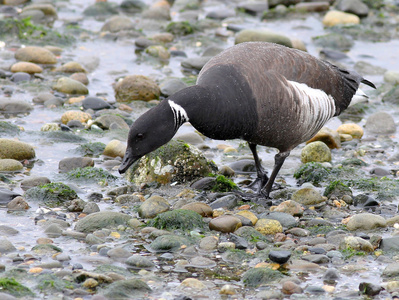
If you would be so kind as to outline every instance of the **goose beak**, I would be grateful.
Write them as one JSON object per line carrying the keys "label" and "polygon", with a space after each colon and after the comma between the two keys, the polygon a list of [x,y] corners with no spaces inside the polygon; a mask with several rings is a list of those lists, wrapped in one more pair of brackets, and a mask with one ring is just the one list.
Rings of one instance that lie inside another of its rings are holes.
{"label": "goose beak", "polygon": [[131,153],[127,151],[122,161],[121,165],[120,165],[118,170],[120,174],[122,174],[126,172],[129,167],[139,159],[140,159],[140,157],[131,155]]}

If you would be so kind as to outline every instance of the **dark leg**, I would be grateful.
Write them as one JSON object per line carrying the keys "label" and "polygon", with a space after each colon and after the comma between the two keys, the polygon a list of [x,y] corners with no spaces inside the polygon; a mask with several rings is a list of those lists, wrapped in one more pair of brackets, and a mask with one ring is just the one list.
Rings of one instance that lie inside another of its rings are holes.
{"label": "dark leg", "polygon": [[263,187],[268,181],[269,179],[267,175],[260,162],[257,152],[256,148],[257,146],[256,144],[248,143],[251,151],[253,155],[255,163],[257,173],[257,177],[254,182],[252,182],[248,187],[252,187],[258,184],[258,194],[260,193]]}
{"label": "dark leg", "polygon": [[283,164],[285,160],[289,155],[291,151],[287,151],[285,152],[280,152],[275,155],[275,164],[273,170],[269,179],[264,187],[262,188],[261,193],[267,198],[269,198],[269,195],[272,189],[273,184],[277,175]]}

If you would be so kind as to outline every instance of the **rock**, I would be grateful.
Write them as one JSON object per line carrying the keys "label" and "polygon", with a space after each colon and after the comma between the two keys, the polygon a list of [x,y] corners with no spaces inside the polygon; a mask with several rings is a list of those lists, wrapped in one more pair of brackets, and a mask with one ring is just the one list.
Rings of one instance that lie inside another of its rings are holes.
{"label": "rock", "polygon": [[160,89],[156,83],[148,77],[141,75],[129,75],[115,85],[115,97],[118,102],[129,102],[134,100],[138,100],[149,101],[154,99],[158,99],[160,95]]}
{"label": "rock", "polygon": [[178,250],[184,245],[190,245],[189,241],[183,236],[168,234],[170,235],[163,235],[158,237],[151,243],[150,248],[152,251],[159,252],[174,252]]}
{"label": "rock", "polygon": [[238,202],[240,199],[237,195],[231,194],[232,195],[227,195],[220,198],[219,198],[211,203],[210,206],[213,209],[224,208],[229,209],[233,209],[237,206]]}
{"label": "rock", "polygon": [[150,56],[158,58],[164,60],[166,60],[170,58],[170,54],[169,52],[164,46],[160,45],[151,45],[145,49],[145,53],[149,54]]}
{"label": "rock", "polygon": [[170,33],[166,32],[160,32],[162,33],[157,33],[151,36],[152,40],[159,43],[169,43],[173,41],[174,39],[174,35]]}
{"label": "rock", "polygon": [[334,197],[335,198],[341,199],[346,195],[352,197],[352,191],[350,187],[338,180],[336,181],[334,181],[327,186],[323,195],[330,199]]}
{"label": "rock", "polygon": [[4,98],[5,99],[0,99],[0,113],[5,114],[3,113],[16,114],[23,113],[27,113],[33,110],[33,106],[25,101],[21,100],[16,100]]}
{"label": "rock", "polygon": [[18,160],[12,159],[0,159],[0,172],[10,172],[19,171],[23,169],[23,165]]}
{"label": "rock", "polygon": [[43,176],[33,176],[22,180],[20,183],[20,185],[21,189],[25,191],[33,187],[46,184],[52,182],[47,177]]}
{"label": "rock", "polygon": [[7,189],[0,188],[0,204],[4,205],[3,206],[7,204],[12,200],[17,197],[21,195],[17,193]]}
{"label": "rock", "polygon": [[295,9],[296,11],[305,12],[319,12],[328,11],[330,7],[330,5],[328,1],[315,1],[313,2],[303,2],[295,4]]}
{"label": "rock", "polygon": [[58,91],[67,94],[79,95],[84,95],[88,94],[88,90],[86,86],[80,82],[70,78],[66,77],[62,77],[57,80],[57,81],[53,88]]}
{"label": "rock", "polygon": [[339,25],[355,24],[359,24],[361,22],[360,21],[359,17],[353,14],[334,10],[327,12],[323,19],[323,25],[329,27]]}
{"label": "rock", "polygon": [[347,236],[343,240],[340,245],[340,249],[350,249],[368,252],[373,252],[374,248],[369,241],[363,239],[359,237]]}
{"label": "rock", "polygon": [[0,238],[0,253],[8,253],[13,252],[17,250],[13,244],[8,240],[3,238]]}
{"label": "rock", "polygon": [[317,134],[308,141],[306,142],[307,144],[312,142],[319,141],[320,141],[326,144],[330,149],[334,149],[342,147],[341,146],[341,144],[340,137],[337,131],[332,130],[326,127],[323,127]]}
{"label": "rock", "polygon": [[105,109],[109,109],[113,107],[107,102],[103,99],[98,97],[91,96],[87,96],[82,102],[82,105],[85,110],[90,109],[94,110],[95,111]]}
{"label": "rock", "polygon": [[129,215],[121,213],[108,211],[100,212],[91,214],[78,221],[75,226],[75,230],[81,232],[90,233],[88,232],[93,232],[100,229],[107,228],[113,229],[119,225],[124,225],[132,218]]}
{"label": "rock", "polygon": [[29,209],[29,205],[28,204],[23,197],[19,196],[17,196],[7,204],[7,209],[10,211],[23,211]]}
{"label": "rock", "polygon": [[372,230],[378,228],[383,228],[387,226],[386,221],[384,218],[378,215],[367,213],[361,213],[359,214],[353,215],[349,220],[347,224],[347,229],[351,231],[358,230]]}
{"label": "rock", "polygon": [[337,10],[342,11],[348,13],[354,14],[360,17],[365,17],[367,16],[369,12],[369,8],[368,7],[365,3],[360,0],[338,0],[340,1],[336,1],[334,5]]}
{"label": "rock", "polygon": [[16,51],[15,55],[15,59],[19,60],[20,61],[30,62],[40,64],[53,64],[57,63],[57,60],[54,54],[47,49],[42,47],[30,46],[22,48],[21,48]]}
{"label": "rock", "polygon": [[238,43],[257,41],[265,42],[269,42],[283,45],[292,48],[292,43],[291,41],[288,37],[268,30],[262,29],[244,29],[237,33],[235,39],[235,44],[240,44]]}
{"label": "rock", "polygon": [[68,110],[70,111],[66,111],[61,117],[61,120],[62,124],[66,124],[71,121],[74,120],[76,120],[82,123],[87,123],[90,119],[91,121],[91,115],[87,113],[80,111]]}
{"label": "rock", "polygon": [[382,98],[382,101],[385,102],[396,104],[398,104],[399,102],[399,85],[396,85],[386,93],[384,95]]}
{"label": "rock", "polygon": [[[178,209],[173,210],[160,213],[153,219],[148,222],[147,225],[155,227],[161,229],[171,230],[175,229],[194,230],[202,229],[204,227],[204,223],[201,215],[195,212],[190,210]],[[155,197],[160,197],[158,196],[152,196]]]}
{"label": "rock", "polygon": [[242,275],[242,280],[245,285],[246,286],[253,287],[257,287],[262,284],[262,285],[266,285],[281,279],[284,275],[283,276],[281,272],[267,268],[260,267],[258,268],[251,268]]}
{"label": "rock", "polygon": [[215,236],[208,236],[203,238],[202,238],[199,244],[199,249],[207,251],[212,251],[218,248],[218,238]]}
{"label": "rock", "polygon": [[323,276],[323,282],[327,283],[328,284],[332,284],[336,283],[336,282],[340,277],[339,271],[337,269],[333,268],[328,268],[330,269],[327,269]]}
{"label": "rock", "polygon": [[264,218],[271,219],[279,221],[281,225],[285,228],[290,228],[294,227],[298,225],[298,223],[297,219],[292,216],[291,214],[283,212],[274,211],[267,214],[263,214],[258,218]]}
{"label": "rock", "polygon": [[[105,290],[102,294],[108,299],[132,299],[145,297],[151,290],[151,289],[145,282],[141,280],[136,278],[131,278],[133,279],[119,280],[107,286]],[[106,2],[98,2],[95,4],[102,3],[108,3]]]}
{"label": "rock", "polygon": [[331,152],[327,145],[324,143],[320,141],[316,141],[308,144],[302,149],[301,154],[301,159],[302,163],[313,162],[327,162],[331,161]]}
{"label": "rock", "polygon": [[20,161],[25,159],[27,160],[35,158],[35,152],[34,148],[30,145],[26,143],[19,141],[11,139],[0,138],[0,159],[12,159]]}
{"label": "rock", "polygon": [[153,218],[157,215],[170,209],[170,205],[168,201],[166,201],[163,197],[157,196],[152,196],[149,198],[139,207],[138,212],[140,217],[143,218]]}
{"label": "rock", "polygon": [[367,295],[368,296],[375,296],[379,294],[383,289],[383,287],[379,285],[371,283],[363,282],[362,281],[359,285],[359,291],[363,294]]}
{"label": "rock", "polygon": [[74,80],[82,83],[83,84],[87,86],[89,84],[89,80],[86,74],[82,72],[77,72],[72,74],[71,74],[70,78]]}
{"label": "rock", "polygon": [[212,57],[208,56],[204,57],[200,57],[190,58],[186,59],[181,62],[181,66],[186,69],[192,69],[200,71],[203,67]]}
{"label": "rock", "polygon": [[381,241],[380,245],[380,249],[385,252],[397,252],[399,249],[399,236],[395,236],[393,237],[383,238]]}
{"label": "rock", "polygon": [[125,30],[134,30],[134,24],[131,19],[125,16],[121,16],[117,15],[112,17],[108,20],[104,24],[101,29],[102,32],[107,31],[113,33],[114,33]]}
{"label": "rock", "polygon": [[330,262],[330,260],[326,255],[320,254],[307,254],[309,255],[304,255],[301,257],[302,259],[313,263],[320,264],[326,264]]}
{"label": "rock", "polygon": [[167,97],[187,87],[188,87],[188,85],[179,79],[175,78],[169,78],[162,82],[159,87],[160,87],[161,94]]}
{"label": "rock", "polygon": [[352,136],[353,138],[357,139],[361,139],[364,133],[363,129],[359,125],[352,123],[341,124],[337,129],[337,132],[340,134],[348,134]]}
{"label": "rock", "polygon": [[170,6],[168,2],[166,1],[159,1],[155,3],[150,7],[142,12],[142,16],[143,18],[154,19],[160,21],[166,21],[171,19],[170,12]]}
{"label": "rock", "polygon": [[208,18],[218,20],[222,20],[228,18],[234,17],[236,14],[234,10],[224,9],[217,9],[211,11],[206,14],[206,18]]}
{"label": "rock", "polygon": [[209,223],[209,228],[212,230],[223,232],[223,233],[234,232],[240,227],[242,226],[241,220],[238,218],[234,216],[230,215],[222,215],[222,216],[212,219]]}
{"label": "rock", "polygon": [[17,62],[11,66],[10,70],[15,73],[18,72],[24,72],[30,74],[38,73],[42,73],[43,71],[42,67],[34,63],[28,62]]}
{"label": "rock", "polygon": [[181,283],[179,287],[181,289],[188,288],[196,290],[203,290],[207,289],[207,286],[199,280],[194,278],[185,278]]}
{"label": "rock", "polygon": [[248,13],[253,15],[260,14],[269,9],[269,6],[267,1],[244,1],[246,2],[239,3],[237,7],[239,9],[243,10]]}
{"label": "rock", "polygon": [[124,129],[129,130],[129,126],[125,121],[124,119],[117,115],[109,114],[104,114],[97,118],[93,121],[93,124],[96,125],[102,129],[105,130],[112,129],[110,128],[117,129]]}
{"label": "rock", "polygon": [[10,79],[11,81],[16,83],[20,82],[29,81],[31,80],[31,75],[27,73],[23,72],[17,72],[13,74]]}
{"label": "rock", "polygon": [[389,70],[384,73],[384,80],[387,84],[388,83],[395,85],[398,85],[399,83],[399,72],[390,70]]}
{"label": "rock", "polygon": [[298,294],[302,294],[303,292],[303,290],[299,285],[292,281],[288,280],[284,282],[282,286],[282,293],[287,295]]}
{"label": "rock", "polygon": [[140,254],[136,254],[126,258],[128,259],[124,262],[128,265],[128,268],[139,270],[143,269],[148,270],[154,269],[155,265],[151,260],[150,258],[144,256],[138,255]]}
{"label": "rock", "polygon": [[288,200],[281,203],[277,206],[272,206],[270,209],[271,211],[276,212],[280,212],[287,213],[293,216],[302,216],[304,209],[300,204],[295,201],[292,200]]}
{"label": "rock", "polygon": [[366,121],[365,128],[366,132],[370,133],[379,134],[391,134],[396,132],[396,126],[393,117],[389,114],[385,112],[378,112],[369,116]]}
{"label": "rock", "polygon": [[259,219],[255,226],[255,229],[261,233],[265,235],[273,235],[277,233],[283,232],[283,230],[282,226],[279,221],[270,219]]}
{"label": "rock", "polygon": [[339,51],[349,51],[352,47],[354,45],[354,41],[346,36],[342,34],[332,32],[334,33],[329,33],[321,36],[317,36],[313,38],[315,44],[321,47]]}
{"label": "rock", "polygon": [[357,72],[361,73],[360,72],[364,75],[382,75],[387,71],[385,68],[363,61],[357,61],[355,64],[354,68]]}
{"label": "rock", "polygon": [[118,140],[111,140],[106,146],[104,150],[103,155],[111,157],[119,157],[123,158],[125,154],[126,148],[126,144]]}
{"label": "rock", "polygon": [[270,251],[268,256],[270,260],[276,263],[281,264],[285,264],[289,260],[291,256],[291,252],[290,251],[280,250],[272,250],[274,251]]}
{"label": "rock", "polygon": [[291,195],[291,200],[295,201],[303,205],[311,206],[312,205],[316,205],[326,200],[316,189],[312,188],[302,188],[293,193],[292,197]]}
{"label": "rock", "polygon": [[92,158],[88,157],[69,157],[71,158],[66,158],[62,159],[59,163],[59,172],[61,173],[65,173],[73,170],[78,168],[93,167],[94,165],[94,161]]}
{"label": "rock", "polygon": [[211,207],[209,205],[202,202],[193,202],[182,206],[181,209],[186,210],[191,210],[199,214],[203,217],[211,217],[213,213],[213,211]]}
{"label": "rock", "polygon": [[139,160],[139,163],[135,164],[128,170],[127,175],[128,179],[138,184],[152,182],[157,182],[163,184],[171,182],[178,182],[182,183],[192,181],[197,178],[206,176],[210,173],[214,172],[215,166],[207,160],[199,150],[193,146],[174,140],[167,143],[167,144],[148,154]]}
{"label": "rock", "polygon": [[54,72],[69,73],[73,73],[80,72],[85,73],[87,72],[83,66],[79,63],[74,61],[70,61],[55,69]]}
{"label": "rock", "polygon": [[242,210],[240,211],[235,215],[246,217],[244,218],[246,218],[250,220],[253,226],[254,225],[255,225],[258,220],[258,217],[252,212],[248,210]]}
{"label": "rock", "polygon": [[395,262],[391,262],[393,263],[388,263],[388,264],[385,269],[384,269],[382,273],[382,277],[397,277],[399,274],[399,263]]}
{"label": "rock", "polygon": [[198,133],[194,132],[190,132],[188,133],[179,134],[174,138],[176,139],[192,145],[196,145],[200,144],[204,142],[204,140]]}

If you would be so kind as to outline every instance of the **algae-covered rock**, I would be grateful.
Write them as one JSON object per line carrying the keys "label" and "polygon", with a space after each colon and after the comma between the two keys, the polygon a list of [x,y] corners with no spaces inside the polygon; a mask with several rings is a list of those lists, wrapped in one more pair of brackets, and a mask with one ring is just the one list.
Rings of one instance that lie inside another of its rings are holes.
{"label": "algae-covered rock", "polygon": [[206,176],[216,170],[216,166],[207,160],[197,148],[179,141],[172,140],[167,144],[141,158],[140,161],[132,166],[127,173],[127,176],[129,180],[138,184],[150,182],[157,182],[162,184],[166,184],[172,182],[176,182],[181,183],[191,181],[197,178]]}
{"label": "algae-covered rock", "polygon": [[158,237],[151,243],[150,247],[152,251],[157,252],[173,252],[178,250],[184,245],[188,245],[192,243],[186,238],[187,237],[176,235],[163,235]]}
{"label": "algae-covered rock", "polygon": [[0,159],[13,159],[17,160],[32,159],[35,157],[35,152],[34,148],[30,145],[26,143],[18,141],[12,139],[8,139],[0,138]]}
{"label": "algae-covered rock", "polygon": [[327,162],[331,161],[331,152],[327,145],[324,143],[320,141],[316,141],[306,145],[302,150],[301,155],[301,160],[303,163],[312,162]]}
{"label": "algae-covered rock", "polygon": [[0,159],[0,172],[8,172],[19,171],[23,169],[23,165],[19,161],[12,159]]}
{"label": "algae-covered rock", "polygon": [[348,185],[339,180],[335,180],[328,185],[325,190],[324,195],[325,196],[329,198],[333,196],[334,196],[339,199],[343,197],[341,196],[347,195],[352,196],[352,191]]}
{"label": "algae-covered rock", "polygon": [[306,205],[314,205],[322,202],[326,200],[322,197],[322,196],[316,189],[310,188],[303,188],[298,190],[292,195],[291,199],[301,204]]}
{"label": "algae-covered rock", "polygon": [[161,213],[165,212],[169,210],[170,205],[167,200],[160,196],[154,195],[146,200],[139,208],[138,211],[140,217],[143,218],[153,218],[157,215]]}
{"label": "algae-covered rock", "polygon": [[347,236],[344,239],[340,244],[340,249],[349,249],[362,251],[369,252],[373,252],[374,250],[372,244],[368,241],[360,237]]}
{"label": "algae-covered rock", "polygon": [[38,201],[43,204],[50,207],[57,207],[63,205],[64,203],[77,198],[76,192],[66,185],[62,183],[50,183],[31,188],[25,192],[25,199],[30,200]]}
{"label": "algae-covered rock", "polygon": [[98,156],[102,154],[105,150],[106,146],[104,143],[100,142],[88,142],[90,143],[86,143],[82,144],[72,151],[83,156],[97,157]]}
{"label": "algae-covered rock", "polygon": [[160,89],[156,82],[148,77],[141,75],[129,75],[115,85],[115,97],[118,102],[128,102],[132,101],[137,100],[149,101],[154,99],[158,99],[160,95]]}
{"label": "algae-covered rock", "polygon": [[291,40],[287,37],[283,35],[273,32],[269,30],[261,29],[244,29],[237,34],[235,38],[235,44],[237,44],[245,42],[255,42],[253,41],[269,42],[283,45],[292,48],[293,46]]}
{"label": "algae-covered rock", "polygon": [[256,230],[265,235],[270,235],[283,232],[283,229],[281,224],[279,221],[271,219],[259,219],[256,224],[255,227]]}
{"label": "algae-covered rock", "polygon": [[267,284],[275,281],[280,279],[284,276],[281,272],[268,268],[252,268],[243,274],[242,280],[243,282],[246,286],[255,287],[256,287],[262,284]]}
{"label": "algae-covered rock", "polygon": [[189,210],[179,209],[169,211],[159,214],[153,219],[147,225],[162,229],[171,230],[173,229],[190,230],[198,228],[202,229],[204,227],[204,223],[201,215],[193,211]]}
{"label": "algae-covered rock", "polygon": [[73,170],[70,171],[66,174],[68,179],[72,179],[83,182],[99,182],[103,184],[114,181],[118,178],[107,171],[101,168],[91,167],[85,167],[83,168],[77,168]]}
{"label": "algae-covered rock", "polygon": [[21,131],[19,127],[13,124],[6,121],[0,121],[0,132],[2,133],[2,137],[3,136],[7,135],[15,137]]}
{"label": "algae-covered rock", "polygon": [[0,278],[0,286],[1,292],[7,293],[15,297],[34,297],[34,293],[27,287],[23,285],[18,282],[13,278]]}
{"label": "algae-covered rock", "polygon": [[109,211],[105,211],[103,212],[99,212],[93,213],[78,221],[75,226],[75,230],[81,232],[86,232],[84,233],[92,232],[99,229],[108,228],[114,228],[120,225],[124,225],[132,218],[129,215],[121,213]]}

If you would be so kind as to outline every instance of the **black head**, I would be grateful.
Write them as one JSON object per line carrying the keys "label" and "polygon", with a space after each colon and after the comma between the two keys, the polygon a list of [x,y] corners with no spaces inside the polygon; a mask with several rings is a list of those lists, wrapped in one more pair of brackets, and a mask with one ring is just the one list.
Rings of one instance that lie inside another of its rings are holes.
{"label": "black head", "polygon": [[119,168],[119,173],[123,173],[135,162],[148,153],[155,150],[172,139],[176,131],[174,116],[169,104],[165,99],[160,104],[146,112],[138,118],[130,128],[126,152],[122,162]]}

